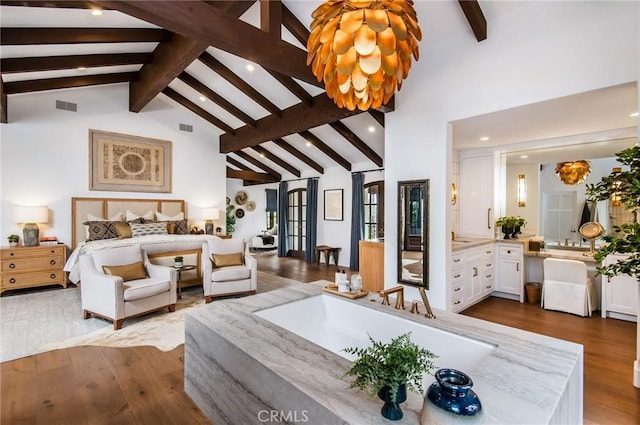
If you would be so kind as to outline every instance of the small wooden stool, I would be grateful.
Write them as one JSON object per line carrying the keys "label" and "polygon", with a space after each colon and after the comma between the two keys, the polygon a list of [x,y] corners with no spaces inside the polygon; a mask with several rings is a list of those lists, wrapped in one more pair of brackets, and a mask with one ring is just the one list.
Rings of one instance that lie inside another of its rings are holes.
{"label": "small wooden stool", "polygon": [[342,248],[338,247],[330,247],[326,245],[315,246],[315,253],[317,264],[318,266],[320,263],[320,252],[324,253],[326,265],[329,265],[331,255],[333,255],[334,262],[336,266],[338,266],[339,254]]}

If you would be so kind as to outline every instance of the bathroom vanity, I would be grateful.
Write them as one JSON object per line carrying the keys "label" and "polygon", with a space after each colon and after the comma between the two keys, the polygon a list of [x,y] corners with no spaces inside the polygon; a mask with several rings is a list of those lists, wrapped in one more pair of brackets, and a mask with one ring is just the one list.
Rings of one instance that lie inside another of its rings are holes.
{"label": "bathroom vanity", "polygon": [[[322,292],[323,282],[295,285],[254,296],[224,301],[187,313],[185,331],[185,391],[214,424],[260,424],[272,416],[289,423],[302,422],[321,424],[388,424],[380,414],[381,401],[349,387],[349,380],[341,376],[352,364],[341,349],[367,339],[367,331],[381,339],[411,331],[413,338],[441,357],[435,360],[438,368],[457,367],[471,377],[483,407],[479,416],[466,418],[465,422],[500,424],[527,423],[582,423],[583,405],[583,349],[580,345],[436,309],[436,319],[426,319],[423,315],[382,305],[376,293],[353,301]],[[404,416],[400,424],[460,423],[461,417],[443,411],[418,394],[409,392],[407,402],[402,404]],[[381,320],[395,323],[383,329],[379,324]],[[425,385],[433,383],[433,377],[425,376]]]}

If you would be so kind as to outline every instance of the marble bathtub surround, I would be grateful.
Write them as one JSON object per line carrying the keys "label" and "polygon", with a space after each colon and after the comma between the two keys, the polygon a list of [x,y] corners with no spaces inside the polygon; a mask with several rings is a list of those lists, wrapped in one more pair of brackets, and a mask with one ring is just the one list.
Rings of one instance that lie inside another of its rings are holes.
{"label": "marble bathtub surround", "polygon": [[[348,389],[350,383],[341,376],[351,365],[350,361],[257,316],[252,312],[322,294],[323,281],[312,284],[293,285],[282,289],[245,298],[215,302],[211,306],[186,314],[185,369],[185,391],[214,424],[260,424],[269,415],[301,420],[306,417],[308,423],[337,424],[388,424],[379,414],[379,399],[369,399],[365,393]],[[349,301],[405,319],[494,345],[496,349],[473,369],[464,371],[473,379],[475,391],[482,401],[483,411],[473,420],[494,424],[534,423],[582,423],[583,401],[583,349],[580,345],[436,309],[437,319],[430,319],[380,304],[379,298],[367,297]],[[410,393],[404,406],[403,424],[429,423],[435,419],[440,423],[459,423],[460,417],[441,410],[418,394]]]}

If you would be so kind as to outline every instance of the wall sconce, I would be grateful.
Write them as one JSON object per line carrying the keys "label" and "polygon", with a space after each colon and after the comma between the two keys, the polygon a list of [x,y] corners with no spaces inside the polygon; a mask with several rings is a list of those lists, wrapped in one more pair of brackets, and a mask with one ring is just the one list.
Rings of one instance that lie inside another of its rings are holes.
{"label": "wall sconce", "polygon": [[568,185],[575,185],[581,183],[591,173],[591,167],[589,162],[585,160],[580,160],[576,161],[564,162],[556,164],[555,172],[562,182]]}
{"label": "wall sconce", "polygon": [[[616,178],[612,185],[613,191],[612,190],[611,200],[612,206],[622,206],[620,187],[621,189],[622,182]],[[613,174],[617,175],[622,172],[622,167],[613,167]]]}
{"label": "wall sconce", "polygon": [[457,190],[456,185],[457,184],[453,183],[451,185],[451,205],[455,205],[457,202]]}
{"label": "wall sconce", "polygon": [[517,206],[520,207],[525,207],[526,205],[526,199],[527,195],[526,190],[526,184],[525,175],[523,174],[519,174],[517,180]]}
{"label": "wall sconce", "polygon": [[48,208],[45,206],[23,206],[21,207],[15,207],[14,211],[15,221],[18,223],[24,223],[23,232],[23,246],[39,246],[39,229],[36,223],[48,223]]}
{"label": "wall sconce", "polygon": [[219,208],[202,208],[201,211],[201,215],[205,222],[205,233],[212,235],[214,234],[214,222],[212,221],[219,219],[220,213]]}

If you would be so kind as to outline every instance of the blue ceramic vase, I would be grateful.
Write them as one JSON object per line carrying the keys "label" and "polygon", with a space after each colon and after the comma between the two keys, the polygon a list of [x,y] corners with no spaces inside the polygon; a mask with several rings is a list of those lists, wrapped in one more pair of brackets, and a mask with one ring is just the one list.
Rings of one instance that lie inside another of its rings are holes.
{"label": "blue ceramic vase", "polygon": [[481,409],[481,404],[479,398],[471,389],[473,382],[469,376],[455,369],[440,369],[435,374],[436,382],[431,385],[428,390],[427,395],[430,401],[438,407],[447,411],[458,415],[469,416],[477,414]]}
{"label": "blue ceramic vase", "polygon": [[396,403],[392,402],[392,394],[389,387],[383,387],[378,393],[378,397],[385,402],[381,410],[382,416],[390,420],[399,420],[403,417],[403,413],[400,408],[399,404],[406,401],[406,383],[399,386],[396,397]]}

